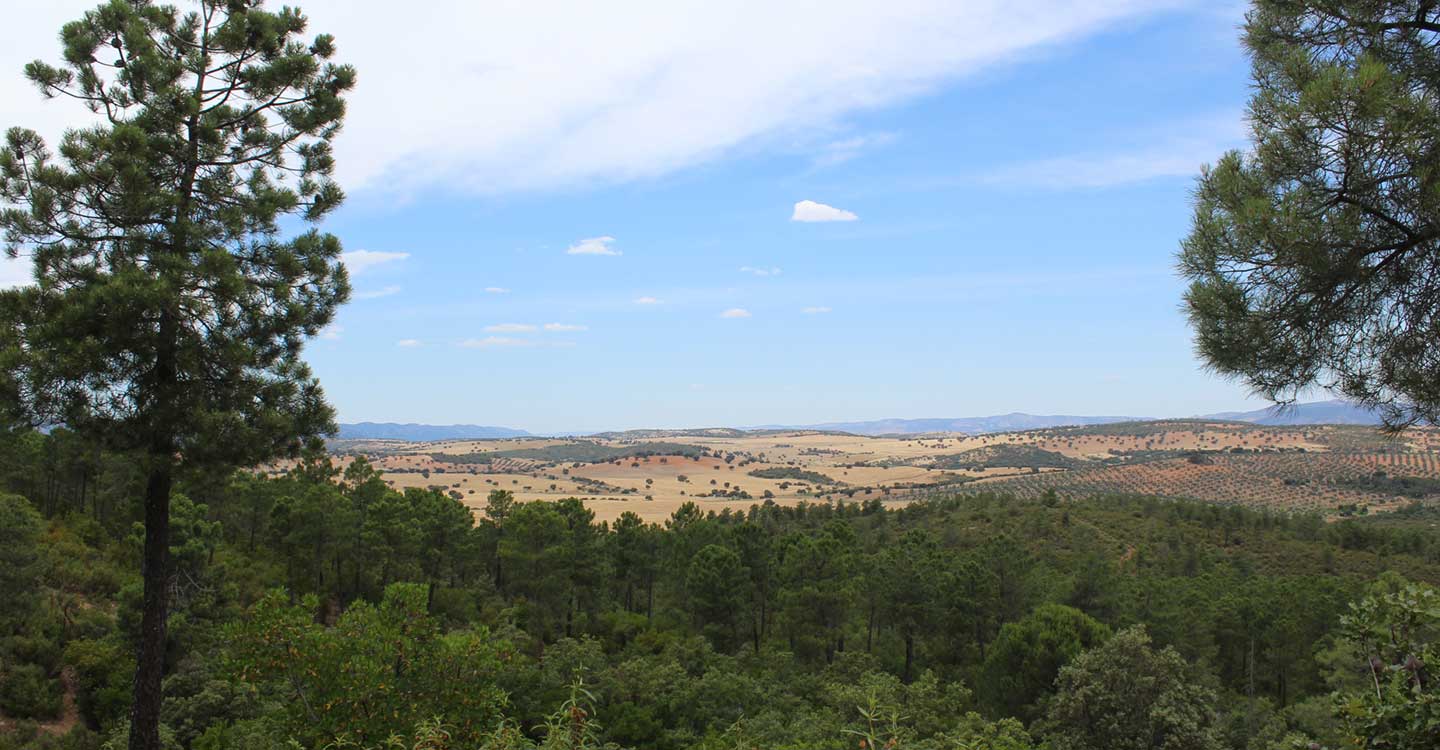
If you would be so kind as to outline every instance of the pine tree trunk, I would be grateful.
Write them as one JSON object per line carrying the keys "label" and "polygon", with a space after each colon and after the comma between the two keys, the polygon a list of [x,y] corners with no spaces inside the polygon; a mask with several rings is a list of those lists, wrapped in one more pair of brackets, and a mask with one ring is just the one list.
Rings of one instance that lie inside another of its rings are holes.
{"label": "pine tree trunk", "polygon": [[910,684],[912,671],[914,651],[914,638],[913,634],[907,631],[904,636],[905,650],[905,660],[902,681],[905,684]]}
{"label": "pine tree trunk", "polygon": [[161,744],[158,728],[162,696],[162,681],[164,673],[168,587],[169,512],[171,485],[171,455],[151,455],[154,465],[149,472],[144,503],[144,537],[142,571],[144,584],[142,621],[131,709],[129,745],[130,750],[160,750]]}

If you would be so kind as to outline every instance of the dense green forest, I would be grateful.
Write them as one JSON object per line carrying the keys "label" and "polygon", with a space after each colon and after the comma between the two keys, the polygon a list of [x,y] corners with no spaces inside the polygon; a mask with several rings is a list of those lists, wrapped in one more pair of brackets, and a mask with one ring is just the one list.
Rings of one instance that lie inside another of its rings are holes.
{"label": "dense green forest", "polygon": [[[392,491],[363,460],[341,467],[314,453],[284,476],[184,476],[172,508],[171,591],[162,733],[168,746],[182,748],[347,747],[926,748],[1230,748],[1256,750],[1319,746],[1432,747],[1437,736],[1433,677],[1440,599],[1425,583],[1440,582],[1440,543],[1429,514],[1328,523],[1319,518],[1133,497],[1022,500],[998,496],[941,498],[897,508],[879,502],[754,506],[746,513],[710,513],[691,503],[659,527],[630,514],[602,524],[578,501],[517,503],[498,490],[478,515],[441,491]],[[124,739],[140,606],[140,474],[126,457],[96,450],[66,430],[8,433],[0,450],[0,583],[7,606],[0,618],[0,747],[94,747]]]}

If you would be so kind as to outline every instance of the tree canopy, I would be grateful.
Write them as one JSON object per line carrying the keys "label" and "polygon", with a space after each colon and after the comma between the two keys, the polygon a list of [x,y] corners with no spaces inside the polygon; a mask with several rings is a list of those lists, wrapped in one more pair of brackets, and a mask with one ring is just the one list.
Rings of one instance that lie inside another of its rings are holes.
{"label": "tree canopy", "polygon": [[1185,299],[1200,354],[1216,371],[1239,378],[1270,399],[1285,404],[1313,385],[1327,388],[1361,404],[1379,408],[1392,427],[1440,420],[1440,108],[1440,6],[1428,0],[1256,0],[1247,17],[1243,39],[1251,58],[1254,90],[1248,111],[1254,148],[1228,153],[1201,174],[1195,193],[1193,228],[1181,247],[1180,268],[1191,283]]}

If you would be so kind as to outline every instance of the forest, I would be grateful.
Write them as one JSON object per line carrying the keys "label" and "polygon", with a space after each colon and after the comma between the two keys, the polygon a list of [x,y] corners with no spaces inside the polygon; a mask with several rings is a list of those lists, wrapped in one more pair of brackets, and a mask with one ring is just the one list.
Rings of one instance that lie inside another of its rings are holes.
{"label": "forest", "polygon": [[[63,120],[23,109],[0,149],[0,240],[9,268],[23,269],[0,286],[0,748],[509,750],[515,748],[864,750],[1432,750],[1440,746],[1440,539],[1431,498],[1433,454],[1368,464],[1344,491],[1404,491],[1386,506],[1342,505],[1340,517],[1317,516],[1319,465],[1304,454],[1245,447],[1068,473],[1073,458],[1041,448],[956,455],[956,466],[986,467],[1009,452],[1032,470],[967,494],[928,496],[906,504],[847,486],[829,502],[787,497],[719,511],[705,497],[750,502],[756,496],[729,481],[684,499],[661,523],[629,511],[601,522],[583,499],[519,500],[505,487],[462,503],[457,486],[393,488],[363,457],[339,463],[324,448],[338,417],[308,359],[307,341],[340,342],[350,301],[389,297],[357,276],[410,252],[363,250],[370,238],[328,220],[345,200],[334,147],[361,75],[333,34],[312,30],[300,9],[263,0],[107,0],[58,27],[46,56],[22,63],[23,80],[71,110]],[[1199,365],[1280,406],[1319,388],[1377,414],[1390,436],[1440,422],[1440,4],[1433,0],[1252,0],[1243,12],[1241,50],[1250,63],[1245,146],[1196,166],[1189,223],[1173,264]],[[507,109],[465,86],[508,68],[486,58],[449,58],[485,46],[455,34],[492,27],[584,92],[585,106],[499,128],[560,133],[549,120],[608,122],[626,98],[601,80],[571,77],[637,45],[615,43],[605,24],[585,29],[607,45],[585,64],[563,64],[545,17],[535,44],[520,28],[451,18],[441,34],[412,28],[434,12],[373,13],[388,33],[372,70],[405,66],[402,87],[356,111],[400,114],[404,158],[371,174],[418,197],[433,194],[409,178],[426,161],[449,161],[483,195],[487,180],[454,156]],[[589,331],[589,323],[465,321],[465,331],[536,334],[526,338],[454,336],[454,351],[531,346],[537,367],[507,388],[495,361],[421,365],[346,409],[406,409],[406,393],[433,390],[448,406],[518,398],[540,410],[614,357],[592,352],[572,367],[545,333]],[[994,369],[1004,358],[947,308],[976,307],[964,290],[931,296],[925,270],[894,279],[897,297],[940,297],[880,331],[921,333],[903,359],[864,337],[857,361],[882,364],[863,388],[812,392],[834,352],[808,358],[804,379],[763,381],[755,389],[858,409],[858,390],[906,390],[886,372]],[[646,61],[637,110],[651,122],[649,91],[693,90],[704,94],[670,120],[673,134],[729,130],[730,115],[809,100],[809,79],[782,77],[792,64],[757,64],[770,94],[736,102],[710,78],[669,80],[686,67]],[[596,441],[442,460],[477,476],[481,464],[698,457],[691,443]],[[841,109],[880,104],[884,87],[915,93],[940,83],[913,75],[872,79],[869,46],[826,34],[811,43],[829,53],[860,54],[822,67],[861,72],[812,126],[841,124]],[[1027,273],[1067,257],[1076,279],[1109,264],[1073,240],[1080,224],[1029,202],[1022,221],[1066,234],[1050,255],[1015,256]],[[494,224],[506,210],[436,211],[384,232],[412,246],[422,229],[449,214],[467,217],[450,241],[468,252],[507,235]],[[637,143],[586,147],[584,137],[508,149],[522,155],[515,174],[552,172],[551,155],[630,152]],[[580,403],[657,407],[668,392],[625,381],[591,384]],[[1019,242],[959,241],[953,232],[926,252],[939,270],[982,268],[957,248],[1006,254]],[[573,233],[571,260],[645,258],[645,242]],[[780,122],[658,162],[695,166],[783,134]],[[1047,16],[1073,16],[1084,2],[1016,16],[1030,42],[991,50],[997,62],[1062,32],[1045,30]],[[1032,389],[1085,388],[1061,351],[1024,373]],[[1127,491],[1157,486],[1195,497],[1198,475],[1229,469],[1212,504],[1144,496]],[[1112,57],[1188,97],[1202,92],[1172,78],[1193,58],[1157,67],[1123,50]],[[859,221],[859,213],[794,195],[792,222]],[[1023,283],[1004,292],[1027,306],[1027,317],[1074,318]],[[1123,326],[1086,323],[1089,336],[1131,335],[1136,285],[1110,293],[1127,308]],[[653,165],[616,163],[575,183],[662,176]],[[576,479],[577,492],[641,501],[639,487]],[[666,342],[635,360],[674,359],[674,339],[639,326],[619,338]],[[422,119],[445,122],[440,151],[411,150]],[[913,26],[941,40],[952,65],[970,58],[927,14]],[[372,350],[331,371],[372,380],[383,359]],[[1142,228],[1084,209],[1114,245]],[[593,309],[662,301],[651,296],[601,303],[598,272],[572,288],[595,294]],[[1070,133],[1066,102],[1047,96],[1037,116]],[[21,22],[49,3],[13,3],[27,41],[52,31]],[[918,404],[951,398],[964,379],[912,394]],[[449,104],[480,103],[472,126],[451,123]],[[712,323],[743,325],[747,307],[715,307]],[[994,222],[959,199],[931,211]],[[803,251],[832,264],[855,254],[817,243]],[[439,78],[446,108],[408,90]],[[1128,193],[1124,217],[1164,212]],[[424,377],[444,371],[467,379],[448,393]],[[982,129],[927,122],[924,129],[972,138]],[[746,225],[743,245],[778,233],[774,224]],[[724,25],[697,16],[651,33]],[[855,16],[857,27],[890,38],[879,17]],[[1139,360],[1103,364],[1157,381]],[[793,34],[726,33],[752,44]],[[710,203],[705,222],[744,213]],[[529,84],[508,87],[545,101],[554,93]],[[876,220],[870,236],[908,243]],[[714,270],[672,279],[678,293]],[[944,184],[975,164],[943,164]],[[808,340],[763,318],[785,342]],[[838,455],[837,448],[806,447],[797,456]]]}
{"label": "forest", "polygon": [[[1423,508],[1376,523],[1130,496],[1077,499],[973,495],[888,507],[879,501],[755,505],[742,514],[686,504],[663,524],[644,524],[633,513],[603,524],[578,500],[518,503],[498,489],[477,514],[440,490],[392,490],[362,458],[342,466],[317,451],[280,477],[246,472],[181,477],[172,510],[170,594],[161,736],[173,748],[794,748],[1196,749],[1277,750],[1314,747],[1428,747],[1437,737],[1433,672],[1440,618],[1440,543]],[[62,430],[8,433],[0,450],[0,581],[7,606],[0,624],[0,747],[95,748],[124,743],[141,603],[139,497],[135,463]]]}

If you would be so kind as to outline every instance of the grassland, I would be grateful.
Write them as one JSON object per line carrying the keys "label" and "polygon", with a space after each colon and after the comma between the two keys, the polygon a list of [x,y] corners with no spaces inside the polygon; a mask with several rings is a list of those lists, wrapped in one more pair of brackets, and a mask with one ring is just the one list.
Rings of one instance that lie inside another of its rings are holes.
{"label": "grassland", "polygon": [[1440,430],[1418,429],[1392,439],[1370,428],[1350,426],[1263,427],[1233,422],[1169,420],[971,436],[956,434],[872,437],[833,432],[708,430],[631,432],[570,439],[539,438],[411,443],[392,441],[339,441],[331,449],[341,456],[365,455],[394,487],[441,487],[477,509],[493,489],[511,490],[519,500],[582,497],[601,519],[612,519],[629,510],[650,521],[662,521],[688,500],[706,509],[742,509],[767,499],[782,504],[849,499],[901,503],[935,492],[1005,491],[1024,496],[1077,496],[1117,492],[1189,498],[1218,503],[1341,514],[1391,511],[1417,501],[1440,504],[1440,496],[1428,491],[1440,478]]}

